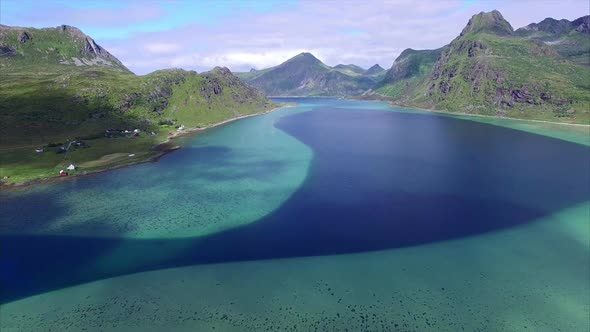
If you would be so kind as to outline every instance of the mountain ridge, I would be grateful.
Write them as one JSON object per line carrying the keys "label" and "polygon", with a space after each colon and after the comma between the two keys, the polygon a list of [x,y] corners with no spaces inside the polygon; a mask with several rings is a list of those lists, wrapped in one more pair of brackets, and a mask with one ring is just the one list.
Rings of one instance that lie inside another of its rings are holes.
{"label": "mountain ridge", "polygon": [[[269,96],[329,96],[338,97],[354,95],[358,95],[365,91],[377,82],[378,78],[365,75],[366,70],[354,65],[339,65],[335,67],[328,66],[309,52],[303,52],[291,58],[276,66],[252,72],[236,73],[236,75],[249,84],[261,90]],[[354,73],[351,69],[358,71]]]}
{"label": "mountain ridge", "polygon": [[40,29],[0,25],[0,56],[12,58],[14,66],[20,66],[32,61],[33,59],[45,64],[73,64],[79,66],[103,66],[130,72],[119,60],[98,44],[89,36],[76,27],[65,25],[52,28],[44,28]]}
{"label": "mountain ridge", "polygon": [[[64,157],[53,153],[51,146],[63,144],[74,139],[87,142],[88,149],[75,149],[67,154],[68,162],[100,164],[99,168],[151,158],[161,152],[152,148],[166,139],[170,131],[175,132],[177,127],[198,128],[242,116],[267,111],[277,106],[256,89],[244,83],[227,69],[219,67],[201,74],[181,69],[166,69],[139,76],[131,72],[115,57],[79,29],[65,25],[46,29],[0,27],[0,138],[1,173],[10,177],[9,182],[20,182],[32,179],[55,176],[57,167],[63,167]],[[118,133],[134,129],[154,134],[125,139]],[[118,159],[106,163],[99,158],[115,153],[126,156],[130,150],[137,157]],[[30,153],[35,146],[52,152],[36,155]]]}
{"label": "mountain ridge", "polygon": [[[480,13],[473,16],[458,36],[441,49],[417,51],[409,49],[403,51],[385,75],[385,79],[364,97],[388,98],[394,102],[410,106],[484,115],[567,122],[590,123],[590,84],[586,77],[590,77],[590,71],[566,52],[572,49],[560,49],[559,44],[551,43],[556,37],[551,35],[552,40],[526,34],[522,28],[515,31],[497,10],[487,13]],[[567,37],[577,46],[577,38],[582,38],[583,32],[569,30]],[[575,50],[581,54],[588,54],[590,43]],[[576,20],[584,32],[585,17]]]}

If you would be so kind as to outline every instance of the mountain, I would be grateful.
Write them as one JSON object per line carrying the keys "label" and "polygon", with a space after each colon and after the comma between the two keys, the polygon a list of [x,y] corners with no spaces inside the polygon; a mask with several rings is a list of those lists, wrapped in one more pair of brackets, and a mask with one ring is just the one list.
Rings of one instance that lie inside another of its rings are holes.
{"label": "mountain", "polygon": [[46,65],[69,64],[77,66],[92,66],[105,67],[130,72],[120,61],[99,45],[91,38],[75,27],[64,25],[55,28],[33,29],[0,25],[0,56],[3,60],[2,64],[4,68],[19,67],[42,64]]}
{"label": "mountain", "polygon": [[381,74],[385,72],[385,69],[380,66],[379,64],[375,64],[364,72],[363,75],[372,76]]}
{"label": "mountain", "polygon": [[405,105],[476,114],[556,121],[590,123],[590,69],[562,55],[554,44],[528,36],[519,29],[515,32],[498,11],[475,14],[460,34],[448,45],[436,50],[417,51],[409,49],[401,53],[373,93]]}
{"label": "mountain", "polygon": [[366,72],[366,70],[359,66],[352,64],[345,65],[343,64],[339,64],[335,66],[334,65],[333,69],[337,69],[346,74],[352,75],[356,74],[360,75]]}
{"label": "mountain", "polygon": [[443,49],[443,48],[433,50],[421,50],[405,49],[396,59],[390,70],[386,72],[382,81],[380,82],[378,91],[401,102],[407,102],[408,97],[414,95],[422,83],[430,74],[435,64]]}
{"label": "mountain", "polygon": [[[158,153],[150,148],[164,140],[170,131],[176,131],[175,127],[202,127],[242,115],[257,113],[275,107],[261,92],[244,83],[226,68],[217,68],[203,74],[179,69],[160,70],[143,76],[134,75],[115,57],[78,29],[68,26],[44,29],[23,28],[0,26],[0,138],[1,175],[11,175],[12,182],[56,174],[54,169],[60,161],[53,152],[40,155],[31,155],[34,146],[58,145],[76,137],[87,140],[91,148],[73,152],[67,155],[79,163],[100,158],[108,154],[133,152],[138,158],[151,156]],[[107,139],[104,131],[111,129],[129,130],[136,128],[144,132],[155,132],[154,136],[147,135],[134,139]]]}
{"label": "mountain", "polygon": [[526,35],[530,35],[532,33],[539,32],[546,33],[550,35],[562,35],[570,33],[574,30],[581,33],[590,33],[590,15],[587,15],[571,22],[565,19],[557,20],[551,18],[547,18],[538,23],[532,23],[524,27],[517,30],[516,32]]}
{"label": "mountain", "polygon": [[478,14],[473,16],[468,22],[465,28],[461,32],[460,36],[464,36],[469,34],[486,33],[494,35],[504,36],[513,34],[513,29],[509,22],[505,20],[499,11],[495,10],[488,13],[482,12]]}
{"label": "mountain", "polygon": [[[347,96],[360,94],[376,83],[376,78],[360,75],[366,71],[358,66],[350,65],[342,65],[338,68],[326,65],[310,53],[302,53],[273,68],[244,73],[236,73],[239,77],[249,84],[263,91],[266,95],[275,96]],[[352,70],[363,71],[358,74]]]}
{"label": "mountain", "polygon": [[590,15],[588,15],[573,21],[564,19],[560,20],[556,20],[552,18],[547,18],[538,23],[532,23],[515,31],[516,35],[532,39],[537,39],[553,47],[561,55],[569,60],[582,65],[590,67]]}

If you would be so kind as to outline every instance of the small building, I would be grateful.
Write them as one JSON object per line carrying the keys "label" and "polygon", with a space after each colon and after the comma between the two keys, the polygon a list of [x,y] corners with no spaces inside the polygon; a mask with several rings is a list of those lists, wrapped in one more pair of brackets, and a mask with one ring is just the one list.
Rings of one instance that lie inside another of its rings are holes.
{"label": "small building", "polygon": [[68,176],[68,173],[66,171],[62,170],[60,170],[59,173],[60,176]]}
{"label": "small building", "polygon": [[75,170],[76,168],[77,167],[73,164],[71,164],[66,168],[69,170]]}
{"label": "small building", "polygon": [[141,130],[139,129],[134,129],[133,132],[134,136],[139,136],[141,132]]}
{"label": "small building", "polygon": [[35,151],[37,153],[43,153],[44,151],[44,149],[42,148],[36,148]]}

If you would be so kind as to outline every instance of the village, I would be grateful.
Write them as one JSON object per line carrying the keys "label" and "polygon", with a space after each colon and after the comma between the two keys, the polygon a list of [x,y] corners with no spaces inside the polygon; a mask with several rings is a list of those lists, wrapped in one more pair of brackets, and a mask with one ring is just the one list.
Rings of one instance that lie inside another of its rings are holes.
{"label": "village", "polygon": [[[47,145],[35,148],[35,153],[39,154],[49,152],[50,149],[54,148],[55,153],[64,155],[64,160],[66,160],[69,152],[78,149],[84,149],[92,147],[86,141],[103,137],[99,135],[95,136],[87,137],[85,139],[79,138],[72,140],[68,140],[64,143],[48,143]],[[136,128],[132,130],[130,129],[116,129],[110,128],[105,130],[104,135],[105,138],[130,138],[139,137],[143,133],[141,129]],[[61,177],[69,176],[71,171],[75,171],[79,168],[74,163],[70,163],[65,169],[60,169],[58,173]],[[148,135],[155,136],[155,132],[151,131]],[[136,155],[132,153],[127,156],[129,157],[133,157]]]}

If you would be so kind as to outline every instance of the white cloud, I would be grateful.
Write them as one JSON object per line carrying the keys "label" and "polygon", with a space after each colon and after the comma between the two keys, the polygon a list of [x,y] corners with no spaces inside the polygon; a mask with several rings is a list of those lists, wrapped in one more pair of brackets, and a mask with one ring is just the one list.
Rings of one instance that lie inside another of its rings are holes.
{"label": "white cloud", "polygon": [[[213,24],[194,24],[166,31],[137,34],[126,40],[107,40],[102,44],[109,50],[113,47],[118,52],[112,52],[134,71],[144,73],[162,68],[175,67],[205,71],[215,66],[225,66],[234,71],[246,71],[253,67],[259,69],[277,65],[303,51],[308,51],[329,65],[353,63],[367,68],[377,63],[386,69],[405,48],[430,49],[442,47],[458,35],[471,16],[480,12],[498,9],[515,28],[541,20],[546,17],[574,19],[587,13],[588,3],[584,0],[542,1],[524,1],[512,2],[499,0],[476,2],[467,7],[464,1],[455,0],[414,2],[409,0],[397,1],[366,1],[361,4],[357,1],[341,0],[337,4],[331,1],[304,1],[286,10],[260,13],[236,10]],[[177,44],[171,41],[182,40],[182,44]],[[147,52],[135,52],[142,48]]]}
{"label": "white cloud", "polygon": [[144,45],[144,49],[148,52],[152,54],[169,54],[176,53],[182,49],[182,46],[178,44],[171,43],[157,42],[151,42],[153,43],[148,43]]}

